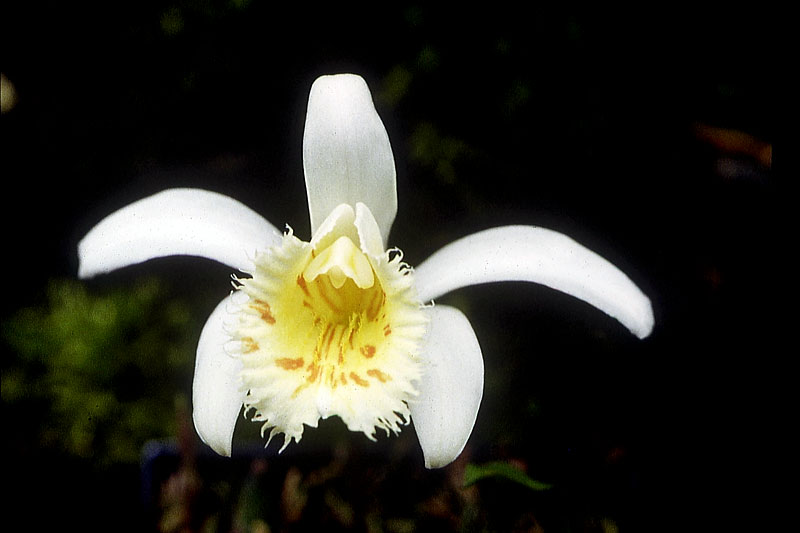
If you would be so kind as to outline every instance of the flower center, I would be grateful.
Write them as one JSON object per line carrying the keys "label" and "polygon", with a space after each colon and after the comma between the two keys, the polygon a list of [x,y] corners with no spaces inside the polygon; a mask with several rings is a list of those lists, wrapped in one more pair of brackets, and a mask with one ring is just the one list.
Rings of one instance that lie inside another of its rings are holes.
{"label": "flower center", "polygon": [[392,257],[386,252],[379,256],[368,254],[353,241],[354,232],[330,236],[316,246],[299,240],[289,232],[284,237],[282,244],[256,256],[256,268],[252,278],[239,280],[241,290],[247,297],[238,310],[238,324],[232,335],[237,342],[243,365],[241,380],[246,393],[245,406],[253,420],[262,422],[262,434],[271,427],[270,438],[277,433],[285,433],[284,448],[291,440],[300,441],[304,425],[316,427],[319,419],[335,415],[340,416],[350,430],[363,432],[373,440],[377,428],[397,433],[409,420],[408,401],[416,395],[415,383],[421,377],[417,352],[427,324],[414,291],[411,271],[398,257]]}

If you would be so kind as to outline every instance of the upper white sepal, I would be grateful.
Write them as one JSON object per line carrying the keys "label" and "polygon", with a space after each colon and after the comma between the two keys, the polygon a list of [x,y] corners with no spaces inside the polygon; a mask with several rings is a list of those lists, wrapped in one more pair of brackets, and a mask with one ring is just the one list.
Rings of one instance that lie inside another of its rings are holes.
{"label": "upper white sepal", "polygon": [[311,222],[312,234],[316,234],[318,227],[339,204],[347,204],[354,207],[360,202],[369,207],[379,226],[381,234],[386,240],[397,211],[396,174],[392,150],[387,132],[375,108],[367,83],[360,77],[351,73],[320,77],[313,83],[310,93],[303,140],[303,162]]}

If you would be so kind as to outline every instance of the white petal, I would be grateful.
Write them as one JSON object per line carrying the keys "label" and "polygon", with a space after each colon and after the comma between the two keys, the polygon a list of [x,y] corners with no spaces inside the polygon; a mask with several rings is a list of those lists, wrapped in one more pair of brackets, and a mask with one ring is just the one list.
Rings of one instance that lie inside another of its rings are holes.
{"label": "white petal", "polygon": [[256,251],[279,243],[282,235],[275,227],[249,208],[234,199],[220,194],[198,189],[169,189],[133,203],[113,213],[98,223],[78,244],[79,276],[85,278],[158,257],[173,255],[193,255],[213,259],[240,270],[247,271],[252,269],[252,258]]}
{"label": "white petal", "polygon": [[654,320],[651,302],[628,277],[608,261],[564,235],[547,229],[528,226],[508,226],[487,230],[465,237],[442,248],[415,269],[418,293],[423,302],[460,287],[496,281],[525,281],[539,283],[584,300],[618,320],[641,339],[648,336],[653,329]]}
{"label": "white petal", "polygon": [[202,331],[198,345],[193,386],[193,417],[196,430],[202,440],[219,454],[226,456],[231,456],[232,438],[236,422],[244,401],[245,393],[240,390],[239,380],[242,364],[239,358],[229,355],[224,346],[232,340],[225,330],[225,322],[231,318],[230,310],[234,307],[232,297],[228,297],[219,304],[209,317]]}
{"label": "white petal", "polygon": [[419,398],[411,403],[411,415],[424,455],[426,468],[437,468],[445,466],[451,462],[462,452],[472,431],[483,394],[484,371],[482,354],[475,333],[465,316],[455,308],[440,305],[429,309],[430,319],[428,336],[423,349],[423,376],[419,389]]}
{"label": "white petal", "polygon": [[396,178],[393,155],[387,132],[375,109],[370,92],[364,80],[357,75],[343,74],[318,78],[311,87],[303,141],[303,159],[312,229],[312,234],[333,209],[343,203],[354,206],[359,202],[366,204],[376,219],[382,236],[387,237],[397,211]]}

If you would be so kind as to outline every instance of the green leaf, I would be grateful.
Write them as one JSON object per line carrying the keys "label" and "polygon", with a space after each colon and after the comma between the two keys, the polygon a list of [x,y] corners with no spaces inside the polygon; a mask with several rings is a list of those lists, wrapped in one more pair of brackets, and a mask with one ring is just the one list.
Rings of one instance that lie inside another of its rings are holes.
{"label": "green leaf", "polygon": [[520,469],[509,463],[496,461],[498,462],[491,462],[480,465],[470,464],[466,466],[464,477],[464,487],[469,486],[484,478],[493,477],[497,477],[504,478],[526,487],[532,490],[539,491],[550,489],[551,485],[532,479]]}

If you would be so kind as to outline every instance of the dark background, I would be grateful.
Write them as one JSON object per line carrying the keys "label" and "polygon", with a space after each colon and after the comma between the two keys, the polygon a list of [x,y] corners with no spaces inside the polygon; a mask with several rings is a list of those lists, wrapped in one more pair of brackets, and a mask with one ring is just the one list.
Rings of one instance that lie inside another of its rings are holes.
{"label": "dark background", "polygon": [[[124,407],[155,392],[190,397],[193,344],[206,316],[229,289],[229,271],[208,261],[182,258],[160,260],[76,285],[76,243],[101,217],[138,198],[174,186],[202,187],[238,198],[279,227],[289,223],[303,239],[310,233],[300,159],[307,92],[317,75],[356,71],[368,81],[392,142],[398,173],[399,213],[389,240],[413,266],[448,242],[478,230],[509,223],[539,225],[565,233],[617,264],[652,298],[656,319],[654,335],[640,342],[614,321],[581,302],[535,285],[501,284],[461,289],[439,301],[461,307],[475,327],[486,361],[486,391],[466,461],[510,460],[556,488],[546,493],[531,493],[502,481],[479,482],[475,517],[434,520],[423,502],[430,487],[448,484],[447,472],[425,472],[412,428],[372,448],[330,422],[282,455],[254,451],[243,441],[240,463],[219,463],[201,453],[216,475],[250,471],[267,456],[278,492],[294,463],[305,465],[330,452],[328,436],[350,448],[353,461],[332,479],[378,479],[380,508],[406,522],[382,522],[386,532],[410,525],[468,530],[591,531],[764,529],[784,502],[769,475],[782,473],[777,435],[788,421],[779,415],[785,391],[778,290],[790,270],[784,254],[787,197],[778,157],[773,169],[774,116],[781,112],[775,91],[775,38],[766,14],[757,9],[551,9],[534,6],[433,7],[404,3],[361,10],[307,5],[282,7],[244,0],[233,2],[20,3],[4,6],[2,21],[2,72],[16,87],[17,105],[1,117],[5,281],[2,302],[5,513],[33,528],[74,525],[90,530],[149,530],[157,520],[136,459],[113,458],[120,434],[103,446],[98,433],[77,453],[63,442],[65,434],[41,430],[56,419],[66,433],[74,422],[57,413],[45,348],[29,349],[38,333],[58,347],[53,316],[66,286],[90,300],[109,297],[154,277],[159,288],[132,317],[121,342],[158,352],[156,340],[140,341],[169,303],[183,310],[174,331],[164,332],[181,355],[167,384],[129,364],[116,367],[102,388]],[[318,525],[373,531],[359,517],[361,493],[340,487],[335,493],[355,510],[356,519],[325,522],[325,511],[282,526],[290,531]],[[171,435],[130,432],[127,444],[137,451],[147,440]],[[387,460],[383,453],[395,454],[389,473],[374,474]],[[273,531],[283,530],[279,519],[269,519]],[[407,502],[395,510],[386,501]]]}

